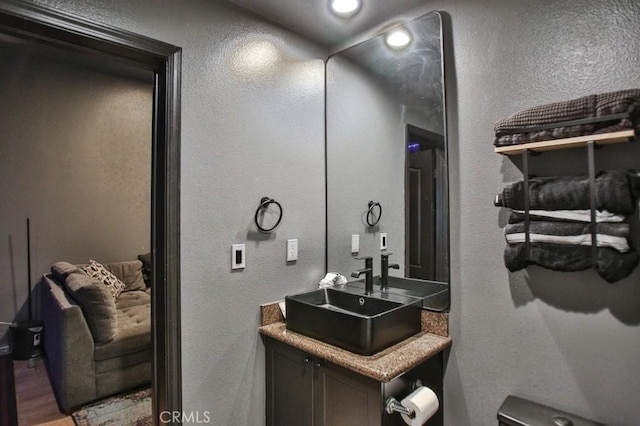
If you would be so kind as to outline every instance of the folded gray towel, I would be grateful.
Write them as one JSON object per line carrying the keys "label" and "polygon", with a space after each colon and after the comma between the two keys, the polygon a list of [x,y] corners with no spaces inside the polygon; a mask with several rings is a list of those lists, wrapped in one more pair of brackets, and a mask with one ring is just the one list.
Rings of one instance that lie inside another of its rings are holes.
{"label": "folded gray towel", "polygon": [[[529,218],[532,220],[546,220],[566,222],[591,222],[591,215],[590,210],[586,209],[580,210],[537,210],[531,209],[529,212]],[[619,214],[611,213],[605,210],[596,210],[596,222],[601,223],[607,222],[610,223],[620,223],[626,221],[626,216]],[[526,217],[523,210],[511,210],[507,222],[511,224],[525,221]]]}
{"label": "folded gray towel", "polygon": [[[599,94],[594,94],[567,101],[552,103],[529,108],[497,121],[494,126],[496,137],[494,146],[505,146],[540,141],[633,129],[640,129],[640,89],[629,89]],[[601,123],[566,125],[560,123],[565,122],[590,118],[599,118],[628,112],[628,118],[620,118]],[[547,128],[535,131],[536,127],[551,125],[558,122],[561,127]]]}
{"label": "folded gray towel", "polygon": [[[559,210],[590,209],[590,195],[589,178],[585,176],[558,176],[556,177],[534,177],[529,179],[529,207],[533,210]],[[640,177],[634,171],[614,170],[600,172],[596,177],[596,209],[627,215],[631,214],[635,211],[640,189]],[[520,210],[524,209],[525,200],[524,181],[518,181],[505,187],[494,203],[499,206]]]}
{"label": "folded gray towel", "polygon": [[[530,221],[529,228],[530,233],[546,235],[567,236],[583,235],[592,233],[590,223],[570,222],[542,221]],[[598,234],[620,237],[629,237],[630,228],[628,223],[597,223],[596,228]],[[513,224],[508,224],[504,229],[505,234],[523,233],[525,230],[525,222],[520,222]]]}
{"label": "folded gray towel", "polygon": [[[565,245],[581,245],[592,246],[591,228],[590,224],[582,222],[532,221],[529,225],[529,236],[531,242],[560,244]],[[630,231],[628,223],[598,223],[596,227],[597,234],[596,239],[598,247],[609,247],[621,252],[627,252],[630,248],[627,238]],[[513,224],[508,224],[504,230],[506,241],[510,244],[522,243],[526,241],[525,222],[520,222]]]}

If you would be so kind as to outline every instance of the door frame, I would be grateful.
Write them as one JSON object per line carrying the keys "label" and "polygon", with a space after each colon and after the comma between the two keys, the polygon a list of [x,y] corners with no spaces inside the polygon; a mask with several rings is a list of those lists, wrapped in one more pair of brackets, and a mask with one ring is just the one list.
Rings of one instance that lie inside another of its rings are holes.
{"label": "door frame", "polygon": [[[443,224],[448,224],[448,205],[446,199],[448,192],[448,179],[442,175],[446,172],[446,161],[447,149],[445,136],[408,123],[405,127],[405,274],[410,270],[410,240],[411,236],[409,230],[409,193],[406,189],[409,185],[409,171],[410,155],[408,151],[408,146],[414,137],[422,139],[421,147],[433,150],[434,155],[433,160],[434,174],[433,195],[436,206],[433,219],[435,227],[434,252],[448,253],[448,225],[444,228]],[[445,282],[449,274],[448,266],[449,261],[447,256],[437,256],[434,262],[433,281]],[[443,153],[444,158],[438,158],[438,152]]]}
{"label": "door frame", "polygon": [[110,60],[118,60],[154,72],[154,89],[152,159],[151,244],[153,256],[152,311],[152,347],[153,351],[152,370],[153,410],[154,425],[162,412],[182,412],[182,400],[179,267],[180,263],[180,138],[181,48],[50,8],[11,0],[5,1],[0,4],[0,31],[11,35],[82,52],[100,53]]}

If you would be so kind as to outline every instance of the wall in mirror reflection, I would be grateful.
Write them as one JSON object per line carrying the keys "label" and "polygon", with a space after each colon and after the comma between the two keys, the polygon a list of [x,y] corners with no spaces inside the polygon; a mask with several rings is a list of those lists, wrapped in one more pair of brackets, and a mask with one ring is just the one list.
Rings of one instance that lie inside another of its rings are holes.
{"label": "wall in mirror reflection", "polygon": [[[448,184],[441,27],[441,16],[433,11],[404,25],[411,32],[412,41],[406,48],[399,50],[389,49],[381,35],[333,55],[327,62],[327,230],[327,269],[347,275],[365,265],[357,256],[374,256],[374,275],[380,275],[380,253],[393,252],[389,262],[399,264],[399,270],[389,270],[390,275],[449,282]],[[376,226],[368,227],[366,217],[369,201],[380,202],[383,216]],[[351,237],[360,234],[360,248],[358,253],[351,252]],[[387,233],[388,246],[386,251],[380,248],[380,233]]]}

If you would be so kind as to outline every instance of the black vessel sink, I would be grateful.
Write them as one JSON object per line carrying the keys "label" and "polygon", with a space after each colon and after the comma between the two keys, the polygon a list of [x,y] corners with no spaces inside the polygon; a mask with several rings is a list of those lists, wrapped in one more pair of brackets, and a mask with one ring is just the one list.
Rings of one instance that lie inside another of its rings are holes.
{"label": "black vessel sink", "polygon": [[[393,276],[388,276],[388,282],[389,286],[388,291],[389,294],[420,298],[422,301],[422,308],[427,310],[439,312],[446,311],[449,306],[449,286],[447,283]],[[364,292],[365,285],[362,280],[348,282],[346,287],[357,288]],[[374,297],[386,297],[379,289],[379,277],[374,277]]]}
{"label": "black vessel sink", "polygon": [[325,288],[285,297],[287,329],[362,355],[372,355],[421,331],[421,301],[415,298],[396,296],[387,299],[383,299],[334,288]]}

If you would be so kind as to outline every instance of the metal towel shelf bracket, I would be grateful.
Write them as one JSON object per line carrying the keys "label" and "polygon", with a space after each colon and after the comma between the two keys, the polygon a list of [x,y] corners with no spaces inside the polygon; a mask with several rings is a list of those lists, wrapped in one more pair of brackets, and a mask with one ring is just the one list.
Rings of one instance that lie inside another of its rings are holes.
{"label": "metal towel shelf bracket", "polygon": [[[591,247],[593,268],[597,266],[598,257],[596,212],[597,208],[596,202],[595,161],[595,149],[602,148],[593,141],[588,141],[586,145],[588,157],[588,172],[590,199],[590,219]],[[522,151],[523,173],[524,200],[525,230],[525,249],[527,261],[529,260],[531,247],[530,238],[530,216],[529,157],[533,153],[525,147]],[[500,201],[497,196],[493,203],[497,203]]]}

